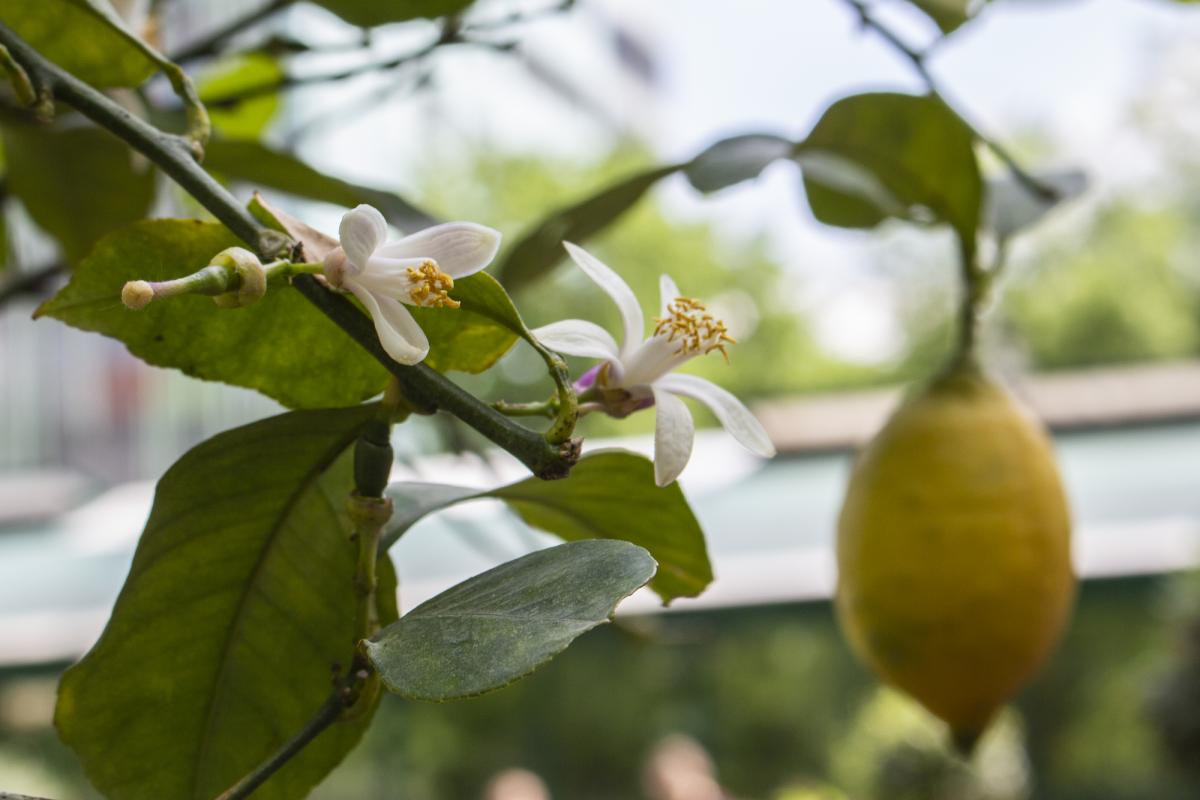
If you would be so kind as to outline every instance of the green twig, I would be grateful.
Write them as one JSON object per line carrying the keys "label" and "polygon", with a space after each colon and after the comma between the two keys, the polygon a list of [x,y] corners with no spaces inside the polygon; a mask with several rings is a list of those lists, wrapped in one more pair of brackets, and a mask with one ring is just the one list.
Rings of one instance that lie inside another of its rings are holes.
{"label": "green twig", "polygon": [[[58,98],[127,142],[159,166],[266,261],[289,256],[296,244],[286,235],[263,226],[192,159],[187,139],[164,133],[126,111],[110,99],[42,57],[8,28],[0,23],[0,44],[5,45],[26,70],[43,76]],[[324,287],[312,275],[299,275],[292,284],[395,376],[403,391],[418,407],[445,409],[519,459],[537,476],[547,479],[566,477],[578,456],[578,449],[569,441],[556,446],[537,433],[512,422],[440,374],[424,365],[406,366],[398,364],[383,350],[370,319],[343,297]]]}
{"label": "green twig", "polygon": [[196,152],[189,138],[164,132],[137,117],[92,87],[44,58],[6,26],[0,22],[0,41],[31,75],[37,75],[56,97],[125,141],[157,165],[240,238],[247,242],[265,258],[274,258],[290,251],[291,243],[287,236],[261,226],[247,210],[239,204],[227,190],[195,163]]}
{"label": "green twig", "polygon": [[873,30],[900,54],[909,61],[926,86],[929,93],[953,111],[963,122],[975,138],[992,152],[1018,181],[1037,197],[1052,202],[1059,198],[1059,191],[1028,172],[1004,146],[994,139],[986,135],[947,100],[938,82],[928,68],[926,53],[913,47],[872,14],[868,4],[862,0],[842,0],[856,15],[864,28]]}
{"label": "green twig", "polygon": [[449,412],[517,458],[534,474],[545,480],[566,477],[577,456],[577,449],[569,441],[556,446],[537,433],[517,424],[486,405],[441,374],[423,364],[408,366],[397,363],[383,350],[371,321],[343,296],[328,289],[311,276],[303,275],[293,279],[293,285],[350,336],[387,368],[396,379],[406,399],[416,407],[427,410],[443,410]]}
{"label": "green twig", "polygon": [[272,0],[259,8],[234,19],[205,36],[173,53],[171,58],[176,62],[184,62],[217,54],[228,39],[255,24],[294,4],[298,0]]}
{"label": "green twig", "polygon": [[215,800],[242,800],[252,793],[325,730],[339,720],[343,714],[358,702],[364,686],[373,677],[369,664],[363,659],[357,657],[349,672],[344,677],[337,680],[333,689],[323,704],[303,728],[260,765],[219,796]]}
{"label": "green twig", "polygon": [[6,282],[0,285],[0,306],[17,297],[24,294],[38,292],[52,280],[68,271],[67,265],[62,263],[55,263],[40,268],[21,273],[16,273]]}
{"label": "green twig", "polygon": [[459,29],[448,22],[443,27],[441,34],[430,43],[416,50],[387,59],[369,62],[334,72],[306,75],[284,75],[276,79],[224,94],[208,97],[207,104],[212,108],[228,108],[248,100],[309,85],[342,81],[372,72],[393,70],[410,63],[424,59],[441,47],[451,45],[472,44],[485,47],[496,47],[489,43],[461,39]]}

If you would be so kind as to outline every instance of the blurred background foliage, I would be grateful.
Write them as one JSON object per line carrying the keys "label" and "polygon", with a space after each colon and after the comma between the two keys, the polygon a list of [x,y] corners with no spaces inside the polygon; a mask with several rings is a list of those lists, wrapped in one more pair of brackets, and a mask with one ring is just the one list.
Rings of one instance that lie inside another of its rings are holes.
{"label": "blurred background foliage", "polygon": [[[646,757],[663,738],[683,734],[706,749],[730,798],[785,800],[1145,800],[1186,800],[1200,791],[1200,772],[1182,767],[1168,756],[1155,715],[1173,714],[1176,728],[1198,724],[1195,704],[1156,706],[1155,698],[1173,679],[1173,658],[1181,644],[1172,626],[1197,593],[1194,578],[1098,580],[1084,585],[1076,620],[1053,662],[983,740],[972,768],[948,753],[940,726],[908,699],[880,687],[844,647],[828,604],[785,605],[631,619],[586,636],[551,664],[519,684],[472,701],[437,705],[386,698],[365,740],[313,795],[320,800],[392,797],[419,800],[478,797],[491,775],[517,765],[542,776],[556,799],[621,800],[641,796]],[[38,769],[61,798],[92,798],[72,758],[49,729],[23,727],[52,690],[53,677],[9,674],[0,693],[0,769],[12,785]]]}

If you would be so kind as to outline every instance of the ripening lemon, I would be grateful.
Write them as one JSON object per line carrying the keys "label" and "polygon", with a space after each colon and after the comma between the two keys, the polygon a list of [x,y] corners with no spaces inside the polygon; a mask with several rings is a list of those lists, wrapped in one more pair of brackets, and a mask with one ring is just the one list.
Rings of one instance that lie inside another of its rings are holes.
{"label": "ripening lemon", "polygon": [[956,743],[968,751],[998,709],[1028,680],[1049,655],[1069,617],[1076,585],[1070,557],[1069,512],[1046,433],[1005,392],[976,368],[968,365],[945,373],[905,403],[861,455],[853,471],[839,521],[837,606],[840,620],[854,651],[884,680],[910,694],[951,727]]}

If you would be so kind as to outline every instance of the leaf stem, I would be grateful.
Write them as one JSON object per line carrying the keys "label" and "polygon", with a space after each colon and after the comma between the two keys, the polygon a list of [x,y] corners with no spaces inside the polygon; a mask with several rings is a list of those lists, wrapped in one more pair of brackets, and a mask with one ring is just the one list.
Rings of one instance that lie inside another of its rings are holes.
{"label": "leaf stem", "polygon": [[939,100],[961,119],[975,138],[992,152],[1005,166],[1013,177],[1037,197],[1049,202],[1058,201],[1060,194],[1058,190],[1028,172],[1002,144],[985,134],[948,101],[938,82],[928,68],[926,52],[913,47],[871,13],[869,4],[861,0],[842,0],[858,18],[863,27],[873,30],[895,50],[909,61],[926,86],[929,94]]}
{"label": "leaf stem", "polygon": [[301,751],[321,733],[337,721],[343,713],[354,706],[361,695],[363,686],[372,676],[372,670],[365,660],[357,656],[349,672],[343,677],[337,680],[333,689],[323,704],[305,726],[266,760],[215,799],[218,800],[242,800],[247,797]]}
{"label": "leaf stem", "polygon": [[[6,26],[0,23],[0,45],[5,45],[37,85],[40,77],[58,98],[119,137],[155,163],[240,238],[252,247],[265,261],[289,256],[296,244],[289,236],[261,225],[232,195],[197,164],[187,138],[167,134],[129,113],[107,97],[43,57]],[[448,411],[520,460],[537,476],[547,479],[566,477],[578,457],[578,448],[571,440],[558,445],[502,416],[444,376],[424,365],[406,366],[396,363],[382,348],[370,319],[345,299],[320,284],[313,275],[296,275],[292,285],[365,349],[396,377],[406,396],[423,408],[438,408]]]}
{"label": "leaf stem", "polygon": [[981,313],[988,299],[994,276],[993,272],[983,268],[979,262],[977,249],[960,238],[960,266],[962,282],[962,294],[960,300],[957,340],[950,361],[951,366],[955,367],[967,364],[975,360],[977,347]]}

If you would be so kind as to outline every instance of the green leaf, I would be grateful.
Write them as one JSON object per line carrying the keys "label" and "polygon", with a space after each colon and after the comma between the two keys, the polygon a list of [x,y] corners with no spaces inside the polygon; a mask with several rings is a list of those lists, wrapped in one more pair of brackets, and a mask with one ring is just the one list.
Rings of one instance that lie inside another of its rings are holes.
{"label": "green leaf", "polygon": [[609,619],[618,603],[654,576],[655,562],[643,548],[617,541],[588,541],[564,544],[527,555],[476,576],[427,601],[367,641],[366,652],[388,689],[407,698],[442,701],[478,695],[507,685],[527,675],[565,649],[577,637]]}
{"label": "green leaf", "polygon": [[965,241],[973,245],[984,191],[974,152],[972,133],[962,120],[936,98],[892,93],[868,93],[839,99],[826,110],[807,139],[799,147],[798,163],[812,165],[814,157],[824,161],[824,170],[804,170],[804,183],[814,215],[824,223],[846,227],[872,227],[888,216],[927,221],[947,221]]}
{"label": "green leaf", "polygon": [[107,0],[4,0],[0,7],[0,16],[5,24],[44,56],[78,77],[98,87],[134,87],[144,82],[156,69],[155,62],[137,38],[126,30]]}
{"label": "green leaf", "polygon": [[[217,435],[185,454],[159,481],[152,511],[112,616],[98,644],[62,678],[55,718],[61,737],[78,754],[92,782],[109,798],[213,798],[295,734],[329,695],[333,665],[348,665],[356,644],[355,549],[344,500],[353,488],[351,444],[375,412],[372,406],[285,414]],[[254,794],[266,800],[303,797],[357,742],[370,719],[368,713],[329,728]]]}
{"label": "green leaf", "polygon": [[424,363],[440,371],[456,370],[477,373],[489,368],[512,347],[518,337],[533,343],[534,337],[525,324],[507,292],[491,275],[481,272],[456,281],[451,297],[461,303],[460,309],[428,308],[411,308],[412,312],[430,339],[430,352]]}
{"label": "green leaf", "polygon": [[935,22],[944,34],[949,34],[966,22],[974,15],[980,3],[975,0],[912,0],[913,4],[919,8]]}
{"label": "green leaf", "polygon": [[[215,99],[266,85],[273,86],[285,75],[278,58],[259,52],[236,55],[220,62],[197,80],[197,90],[201,101],[207,104],[211,121],[215,129],[223,135],[236,139],[253,140],[260,136],[274,118],[281,105],[281,98],[278,91],[249,98],[228,107],[211,103]],[[206,164],[211,170],[210,154],[206,149]]]}
{"label": "green leaf", "polygon": [[528,524],[569,541],[600,538],[624,540],[646,548],[661,567],[650,586],[667,602],[679,597],[697,597],[713,579],[703,532],[677,483],[664,488],[655,485],[652,462],[637,454],[609,449],[584,456],[565,479],[550,482],[532,478],[487,492],[436,484],[401,483],[389,487],[387,494],[395,504],[395,513],[384,533],[385,546],[389,546],[422,517],[456,503],[474,499],[490,498],[504,501]]}
{"label": "green leaf", "polygon": [[774,160],[790,157],[795,144],[784,138],[770,134],[747,134],[718,141],[702,152],[685,167],[684,172],[690,183],[699,191],[707,193],[718,191],[732,185],[755,178]]}
{"label": "green leaf", "polygon": [[580,244],[615,221],[635,204],[659,180],[677,171],[687,165],[668,165],[640,172],[615,184],[584,200],[550,214],[535,228],[524,235],[504,256],[495,270],[498,281],[513,291],[541,277],[555,267],[566,256],[562,244],[566,240]]}
{"label": "green leaf", "polygon": [[183,296],[156,302],[137,312],[123,307],[118,296],[125,281],[137,279],[159,281],[187,275],[208,264],[213,254],[240,242],[221,225],[193,220],[149,220],[134,224],[103,238],[78,268],[67,286],[37,311],[81,329],[98,332],[124,342],[131,352],[151,364],[176,368],[191,376],[253,388],[293,408],[316,408],[354,404],[381,392],[387,380],[386,370],[292,288],[273,286],[260,302],[242,309],[219,309],[208,296]]}
{"label": "green leaf", "polygon": [[81,260],[103,235],[143,217],[148,213],[155,194],[155,174],[150,164],[131,152],[126,145],[105,131],[92,127],[63,128],[6,122],[0,132],[6,154],[8,186],[13,195],[19,198],[35,222],[58,241],[67,261],[74,264]]}
{"label": "green leaf", "polygon": [[317,4],[329,10],[351,24],[368,27],[420,18],[434,18],[459,13],[471,5],[474,0],[312,0]]}
{"label": "green leaf", "polygon": [[402,229],[422,228],[435,223],[436,219],[397,194],[352,183],[325,175],[291,155],[268,147],[258,142],[215,139],[207,144],[205,164],[207,168],[228,178],[259,186],[270,187],[292,195],[333,204],[348,208],[364,203],[377,207],[391,223]]}

